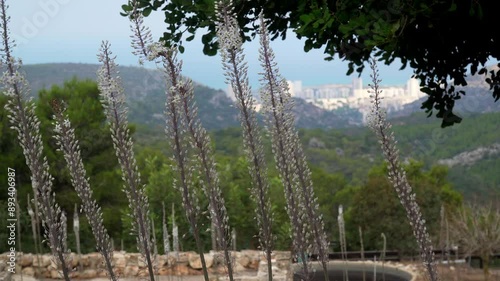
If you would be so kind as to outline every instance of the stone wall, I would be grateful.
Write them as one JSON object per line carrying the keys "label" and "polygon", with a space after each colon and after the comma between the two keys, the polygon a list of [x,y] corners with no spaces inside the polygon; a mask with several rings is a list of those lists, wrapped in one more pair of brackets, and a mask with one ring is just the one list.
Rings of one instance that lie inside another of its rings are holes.
{"label": "stone wall", "polygon": [[[177,254],[162,255],[156,256],[157,275],[203,275],[199,255],[194,252],[182,252]],[[27,254],[17,253],[16,274],[21,273],[26,276],[61,279],[61,273],[50,254],[41,255],[39,260],[35,254]],[[72,252],[69,256],[72,269],[71,278],[89,279],[107,276],[102,257],[99,253],[92,253],[79,256]],[[239,252],[233,252],[235,275],[254,275],[262,278],[267,276],[267,264],[262,251],[244,250]],[[119,277],[143,277],[148,275],[147,267],[138,253],[115,252],[113,258],[115,271]],[[273,275],[285,278],[290,266],[290,252],[274,251],[273,256]],[[227,271],[224,264],[222,255],[212,252],[204,255],[210,275],[224,275]],[[0,256],[0,273],[7,271],[8,265],[7,252]]]}

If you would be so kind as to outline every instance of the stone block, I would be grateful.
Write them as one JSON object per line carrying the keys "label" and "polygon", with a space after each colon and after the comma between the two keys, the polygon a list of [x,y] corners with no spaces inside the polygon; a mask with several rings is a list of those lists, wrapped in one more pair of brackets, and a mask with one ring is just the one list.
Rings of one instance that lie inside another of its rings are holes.
{"label": "stone block", "polygon": [[[197,254],[190,253],[189,256],[188,261],[189,259],[189,266],[194,269],[202,269],[202,265],[200,256]],[[212,267],[214,261],[213,256],[214,255],[209,254],[205,254],[204,256],[206,267],[208,268]]]}
{"label": "stone block", "polygon": [[93,269],[87,269],[82,272],[81,272],[79,277],[82,279],[92,279],[97,277],[97,270]]}
{"label": "stone block", "polygon": [[28,267],[32,265],[33,261],[33,255],[31,254],[24,254],[19,257],[18,256],[17,264],[24,268],[24,267]]}
{"label": "stone block", "polygon": [[35,275],[35,271],[33,267],[26,267],[22,269],[22,274],[28,276],[34,277]]}

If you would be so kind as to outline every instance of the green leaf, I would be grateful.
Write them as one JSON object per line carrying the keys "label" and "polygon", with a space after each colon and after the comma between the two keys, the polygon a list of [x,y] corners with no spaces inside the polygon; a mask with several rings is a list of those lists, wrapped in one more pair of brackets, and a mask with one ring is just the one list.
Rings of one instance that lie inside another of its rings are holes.
{"label": "green leaf", "polygon": [[394,24],[393,24],[391,30],[394,35],[399,29],[400,27],[400,22],[399,20]]}
{"label": "green leaf", "polygon": [[193,40],[195,37],[195,35],[192,35],[188,37],[187,36],[186,41],[188,41],[188,42]]}
{"label": "green leaf", "polygon": [[145,8],[142,13],[144,17],[148,17],[151,13],[152,12],[152,8]]}
{"label": "green leaf", "polygon": [[304,44],[304,50],[305,52],[309,52],[311,50],[313,46],[313,42],[309,39],[307,39]]}
{"label": "green leaf", "polygon": [[203,44],[207,44],[213,39],[214,35],[210,33],[209,33],[202,35],[202,42]]}
{"label": "green leaf", "polygon": [[304,24],[309,24],[312,20],[312,16],[309,14],[304,14],[299,17],[302,22],[304,22]]}
{"label": "green leaf", "polygon": [[448,11],[451,12],[456,11],[457,7],[456,3],[453,2],[450,7]]}
{"label": "green leaf", "polygon": [[354,71],[354,67],[350,66],[349,65],[348,70],[346,73],[347,76],[351,75]]}
{"label": "green leaf", "polygon": [[180,46],[179,44],[178,49],[180,53],[184,53],[185,49],[185,47],[181,45]]}
{"label": "green leaf", "polygon": [[128,5],[122,5],[122,7],[123,11],[128,12],[132,11],[133,9],[133,7]]}
{"label": "green leaf", "polygon": [[156,9],[160,7],[161,7],[163,1],[155,0],[153,4],[154,8]]}
{"label": "green leaf", "polygon": [[475,64],[472,64],[471,67],[471,74],[474,75],[475,75],[477,71],[477,66],[479,65]]}

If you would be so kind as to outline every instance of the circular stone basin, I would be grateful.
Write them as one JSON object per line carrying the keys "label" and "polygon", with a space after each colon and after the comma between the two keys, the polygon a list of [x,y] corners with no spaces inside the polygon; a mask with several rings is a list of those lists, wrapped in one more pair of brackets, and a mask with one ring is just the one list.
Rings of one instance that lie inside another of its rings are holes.
{"label": "circular stone basin", "polygon": [[[412,273],[391,265],[379,263],[367,262],[349,262],[345,263],[341,262],[328,262],[328,273],[329,281],[408,281],[413,281],[415,276]],[[311,277],[306,279],[310,281],[323,281],[325,280],[322,267],[318,262],[313,262],[311,265]],[[293,264],[292,267],[294,273],[293,278],[294,281],[298,281],[305,280],[301,274],[302,269],[300,264]],[[347,270],[347,278],[344,278],[344,275]]]}

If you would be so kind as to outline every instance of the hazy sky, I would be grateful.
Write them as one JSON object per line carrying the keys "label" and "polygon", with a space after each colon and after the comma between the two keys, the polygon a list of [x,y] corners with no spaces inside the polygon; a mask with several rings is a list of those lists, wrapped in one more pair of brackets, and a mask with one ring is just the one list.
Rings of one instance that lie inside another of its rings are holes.
{"label": "hazy sky", "polygon": [[[102,40],[110,41],[114,53],[117,57],[117,63],[124,65],[138,65],[138,59],[131,53],[129,24],[127,19],[120,16],[121,6],[127,0],[7,0],[10,6],[9,13],[11,17],[11,30],[17,42],[15,55],[22,58],[25,64],[31,64],[57,62],[98,63],[96,55]],[[303,44],[291,32],[285,41],[277,40],[272,43],[282,75],[288,80],[302,80],[304,86],[337,83],[350,83],[352,78],[345,75],[348,63],[337,59],[330,62],[324,61],[323,51],[317,50],[307,53],[303,52]],[[194,40],[186,45],[186,52],[179,57],[184,61],[184,74],[196,81],[214,88],[226,89],[219,56],[209,57],[202,54],[201,31]],[[394,64],[390,66],[380,66],[384,85],[405,84],[412,74],[411,69],[399,70],[400,64]],[[260,70],[257,59],[258,43],[254,41],[245,45],[246,57],[249,63],[249,74],[250,82],[255,89],[258,84],[258,74]],[[146,23],[152,30],[155,38],[159,38],[165,26],[161,12],[154,13],[146,19]],[[367,70],[362,76],[364,84],[368,84],[369,74]]]}

